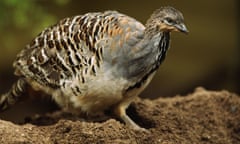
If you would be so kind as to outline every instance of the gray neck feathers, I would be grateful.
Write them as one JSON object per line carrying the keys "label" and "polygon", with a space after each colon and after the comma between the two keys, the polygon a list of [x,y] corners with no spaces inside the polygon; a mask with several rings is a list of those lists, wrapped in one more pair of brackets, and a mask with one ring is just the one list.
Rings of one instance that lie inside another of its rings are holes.
{"label": "gray neck feathers", "polygon": [[129,62],[129,67],[128,74],[127,78],[134,79],[138,80],[137,81],[136,83],[128,88],[129,90],[135,88],[141,87],[141,86],[148,78],[152,73],[156,71],[165,58],[165,56],[169,46],[170,34],[169,32],[161,32],[155,35],[156,36],[149,37],[149,35],[142,40],[140,44],[142,47],[143,55],[133,59]]}

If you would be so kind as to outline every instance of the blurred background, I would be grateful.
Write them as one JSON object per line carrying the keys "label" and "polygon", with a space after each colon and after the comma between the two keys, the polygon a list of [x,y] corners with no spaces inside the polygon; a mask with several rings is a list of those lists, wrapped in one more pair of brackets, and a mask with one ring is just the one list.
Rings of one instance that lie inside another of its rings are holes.
{"label": "blurred background", "polygon": [[[13,74],[12,62],[14,61],[16,54],[40,32],[46,27],[55,23],[65,17],[82,14],[89,12],[109,10],[117,10],[134,18],[145,24],[146,21],[154,10],[162,6],[170,5],[180,10],[184,15],[186,24],[190,32],[188,35],[177,33],[173,33],[171,39],[171,47],[165,61],[161,66],[157,74],[149,86],[140,96],[153,98],[160,97],[169,97],[179,94],[184,95],[193,91],[196,87],[201,86],[210,90],[221,90],[223,89],[240,94],[240,64],[239,19],[239,9],[240,3],[236,0],[224,0],[220,1],[216,0],[186,1],[164,0],[138,1],[140,0],[124,1],[117,1],[109,0],[101,1],[93,0],[89,1],[77,0],[54,0],[50,1],[46,0],[0,0],[0,46],[1,50],[0,65],[0,93],[6,92],[16,78]],[[48,107],[45,103],[31,101],[20,105],[17,109],[22,112],[16,112],[12,109],[0,115],[0,118],[12,119],[12,116],[20,117],[25,113],[31,113],[33,105],[40,108],[36,111],[40,113]],[[21,111],[21,107],[28,105],[26,109]]]}

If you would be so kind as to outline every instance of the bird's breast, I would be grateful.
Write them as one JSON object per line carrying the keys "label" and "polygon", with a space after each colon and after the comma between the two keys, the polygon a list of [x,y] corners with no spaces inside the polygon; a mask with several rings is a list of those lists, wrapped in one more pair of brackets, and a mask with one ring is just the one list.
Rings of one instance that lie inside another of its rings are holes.
{"label": "bird's breast", "polygon": [[84,85],[82,90],[82,94],[78,96],[70,95],[70,100],[74,108],[79,108],[83,111],[87,112],[92,113],[103,111],[113,105],[119,102],[123,99],[123,91],[128,83],[129,82],[125,79],[119,76],[119,77],[114,74],[115,72],[109,68],[108,70],[99,70],[97,75],[93,77],[87,82]]}

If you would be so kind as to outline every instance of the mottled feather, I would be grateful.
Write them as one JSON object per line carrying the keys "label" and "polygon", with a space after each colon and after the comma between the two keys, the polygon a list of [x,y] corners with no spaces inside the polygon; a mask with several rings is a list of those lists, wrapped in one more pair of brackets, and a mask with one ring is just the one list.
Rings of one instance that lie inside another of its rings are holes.
{"label": "mottled feather", "polygon": [[93,114],[111,108],[113,108],[116,115],[120,117],[125,123],[137,129],[141,128],[136,124],[127,116],[125,111],[128,106],[133,100],[137,96],[144,90],[151,80],[162,62],[165,58],[169,45],[171,31],[178,31],[186,33],[188,32],[183,22],[183,17],[181,13],[172,7],[162,7],[153,13],[145,26],[133,18],[120,13],[116,11],[110,11],[90,13],[66,18],[44,30],[28,45],[18,54],[14,64],[15,74],[21,77],[13,86],[8,93],[0,97],[0,109],[4,109],[14,104],[17,99],[22,96],[25,91],[27,86],[31,86],[36,90],[40,90],[52,96],[55,101],[61,106],[69,109],[73,108],[85,112]]}

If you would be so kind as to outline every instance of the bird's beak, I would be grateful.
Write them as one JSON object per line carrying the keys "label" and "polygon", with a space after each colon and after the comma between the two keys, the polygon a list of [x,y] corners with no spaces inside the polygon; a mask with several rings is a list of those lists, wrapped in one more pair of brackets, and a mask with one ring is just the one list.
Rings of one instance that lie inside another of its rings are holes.
{"label": "bird's beak", "polygon": [[182,33],[188,34],[189,32],[185,25],[186,24],[181,23],[183,24],[179,24],[175,25],[175,26],[179,32],[184,32]]}

